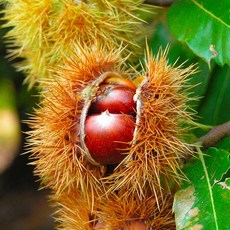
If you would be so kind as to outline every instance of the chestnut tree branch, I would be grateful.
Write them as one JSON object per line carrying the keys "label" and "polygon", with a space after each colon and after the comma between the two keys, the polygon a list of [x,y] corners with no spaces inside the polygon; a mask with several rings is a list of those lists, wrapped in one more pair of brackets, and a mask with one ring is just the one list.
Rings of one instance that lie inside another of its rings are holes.
{"label": "chestnut tree branch", "polygon": [[[206,134],[198,139],[195,143],[199,143],[201,145],[201,149],[204,150],[210,147],[212,147],[214,146],[225,137],[230,136],[230,121],[227,122],[222,124],[214,127]],[[189,154],[185,154],[184,158],[181,160],[185,163],[188,162],[191,157],[192,157],[191,153],[187,153]],[[193,150],[195,150],[194,148]]]}
{"label": "chestnut tree branch", "polygon": [[207,134],[199,138],[198,141],[199,142],[201,143],[202,149],[206,149],[210,147],[214,146],[222,139],[227,136],[230,136],[230,121],[223,124],[216,126],[210,130]]}
{"label": "chestnut tree branch", "polygon": [[163,6],[165,7],[170,6],[177,0],[145,0],[144,3],[157,6]]}

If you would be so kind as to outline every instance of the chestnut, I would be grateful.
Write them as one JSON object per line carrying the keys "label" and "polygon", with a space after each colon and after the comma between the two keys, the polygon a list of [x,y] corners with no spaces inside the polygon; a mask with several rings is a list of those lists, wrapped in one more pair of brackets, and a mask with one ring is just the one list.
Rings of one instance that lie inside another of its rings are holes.
{"label": "chestnut", "polygon": [[135,114],[135,110],[136,104],[133,98],[135,94],[135,90],[126,86],[122,86],[116,85],[117,86],[106,84],[102,84],[99,89],[95,100],[92,104],[90,109],[90,113],[101,113],[99,112],[108,110],[111,113]]}
{"label": "chestnut", "polygon": [[136,103],[134,99],[136,92],[136,87],[130,80],[122,78],[120,75],[108,72],[100,77],[85,90],[83,95],[89,96],[86,100],[85,105],[82,111],[81,122],[81,138],[82,146],[85,151],[85,154],[88,160],[95,165],[108,165],[119,164],[126,156],[129,151],[134,135],[136,120]]}
{"label": "chestnut", "polygon": [[95,161],[102,164],[116,164],[121,162],[125,157],[125,151],[126,153],[129,146],[129,142],[131,142],[133,138],[133,134],[135,126],[135,119],[133,116],[125,114],[110,114],[107,109],[106,111],[100,114],[96,114],[87,116],[85,124],[85,142],[90,154]]}

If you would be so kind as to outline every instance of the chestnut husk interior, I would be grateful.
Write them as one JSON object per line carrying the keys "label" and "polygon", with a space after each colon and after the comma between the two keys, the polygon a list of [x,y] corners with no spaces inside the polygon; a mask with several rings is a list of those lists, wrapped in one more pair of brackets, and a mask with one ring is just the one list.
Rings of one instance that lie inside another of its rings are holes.
{"label": "chestnut husk interior", "polygon": [[[82,96],[84,100],[84,104],[81,115],[80,120],[80,138],[81,146],[83,150],[83,154],[84,154],[87,160],[95,166],[101,166],[101,164],[94,160],[89,151],[85,143],[85,122],[91,105],[94,100],[95,100],[97,92],[101,83],[103,83],[107,78],[114,77],[118,77],[123,78],[119,73],[113,72],[106,72],[101,75],[95,80],[89,84],[89,86],[82,91]],[[137,134],[138,130],[139,119],[141,112],[142,105],[140,96],[141,92],[141,87],[147,80],[147,78],[144,78],[137,88],[136,93],[134,96],[134,100],[136,101],[136,123],[133,135],[133,138],[131,146],[135,144],[135,138]],[[132,159],[128,154],[120,164],[132,160]]]}

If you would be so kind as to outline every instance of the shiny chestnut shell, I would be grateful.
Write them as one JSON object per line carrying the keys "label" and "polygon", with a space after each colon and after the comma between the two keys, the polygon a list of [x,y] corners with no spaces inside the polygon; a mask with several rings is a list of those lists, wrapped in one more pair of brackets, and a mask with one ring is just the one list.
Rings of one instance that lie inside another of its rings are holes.
{"label": "shiny chestnut shell", "polygon": [[[111,130],[111,136],[115,133],[117,138],[115,138],[113,143],[107,141],[107,145],[114,147],[109,151],[106,145],[106,138],[101,138],[105,141],[98,141],[94,137],[103,135],[104,137],[109,134],[104,134],[105,130],[94,130],[94,126],[85,128],[90,121],[93,125],[96,116],[100,116],[100,114],[104,110],[94,110],[95,102],[97,101],[98,91],[105,85],[111,84],[110,87],[114,88],[118,87],[119,89],[127,86],[122,85],[116,86],[115,87],[114,82],[110,83],[108,79],[120,78],[121,79],[123,78],[117,73],[111,72],[107,72],[98,77],[95,81],[90,84],[82,93],[85,100],[85,104],[82,110],[80,122],[80,138],[82,147],[84,151],[86,157],[92,164],[96,165],[117,164],[121,162],[125,157],[128,150],[127,150],[132,141],[135,132],[136,116],[128,114],[124,114],[122,111],[116,116],[113,114],[110,115],[114,124],[116,128],[117,125],[117,130]],[[136,101],[134,101],[136,91],[133,89],[127,89],[132,92],[132,102],[131,109],[126,112],[133,114],[136,106]],[[104,149],[100,154],[100,148]],[[107,108],[106,113],[110,112]],[[93,149],[92,146],[96,146]],[[92,150],[96,149],[96,151]],[[131,85],[132,88],[132,82]]]}

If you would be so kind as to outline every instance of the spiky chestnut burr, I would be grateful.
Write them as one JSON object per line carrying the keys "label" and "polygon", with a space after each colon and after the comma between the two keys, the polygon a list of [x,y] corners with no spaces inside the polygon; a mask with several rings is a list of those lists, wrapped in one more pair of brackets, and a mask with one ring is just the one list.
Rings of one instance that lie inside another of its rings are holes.
{"label": "spiky chestnut burr", "polygon": [[82,147],[80,134],[81,120],[90,104],[89,98],[92,98],[98,87],[97,85],[113,73],[117,76],[124,76],[121,66],[124,61],[120,56],[121,50],[113,51],[113,49],[108,53],[106,48],[98,47],[76,49],[74,60],[68,58],[65,65],[61,66],[59,70],[54,77],[54,81],[47,84],[46,90],[41,93],[42,99],[39,107],[29,122],[29,124],[32,129],[29,133],[28,146],[31,153],[32,164],[35,165],[35,174],[39,176],[43,186],[53,189],[58,197],[64,190],[68,190],[72,187],[84,191],[86,194],[91,192],[95,194],[100,193],[101,191],[105,192],[103,186],[99,183],[99,179],[102,178],[105,172],[105,167],[98,164],[93,165]]}
{"label": "spiky chestnut burr", "polygon": [[104,229],[122,230],[135,229],[140,229],[134,227],[138,226],[142,229],[152,229],[156,230],[165,229],[175,229],[175,222],[173,217],[172,208],[173,197],[166,194],[164,194],[164,198],[161,202],[159,207],[154,195],[150,196],[141,202],[133,196],[125,197],[121,195],[112,194],[106,199],[102,200],[102,202],[98,204],[98,210],[95,211],[95,216],[100,219],[99,223],[103,223],[105,227]]}
{"label": "spiky chestnut burr", "polygon": [[40,177],[44,187],[50,187],[54,192],[55,199],[59,202],[59,197],[68,197],[74,189],[84,195],[81,199],[88,204],[90,210],[98,210],[98,201],[105,197],[109,197],[118,194],[124,202],[125,197],[132,197],[139,205],[154,196],[158,208],[160,209],[166,189],[171,190],[171,184],[180,182],[180,158],[189,151],[189,147],[183,139],[186,130],[183,126],[185,120],[190,118],[191,114],[186,103],[189,99],[186,92],[187,77],[195,71],[193,66],[186,68],[170,66],[166,62],[167,52],[161,52],[154,58],[148,53],[146,64],[147,68],[137,75],[141,76],[138,81],[135,98],[136,102],[135,129],[125,158],[116,168],[108,171],[106,165],[96,162],[92,157],[85,146],[84,124],[91,105],[94,100],[100,85],[109,77],[115,76],[128,77],[131,71],[121,70],[125,60],[120,58],[120,51],[107,53],[107,49],[101,50],[101,48],[93,50],[85,48],[81,50],[77,49],[73,59],[68,59],[55,76],[55,82],[48,84],[47,90],[41,93],[43,97],[41,104],[30,123],[32,130],[30,134],[29,143],[36,174]]}
{"label": "spiky chestnut burr", "polygon": [[[191,151],[188,144],[183,140],[183,136],[186,130],[183,126],[183,121],[191,119],[192,112],[188,110],[187,102],[190,100],[186,93],[186,84],[188,75],[194,73],[195,69],[191,66],[186,69],[179,67],[168,66],[166,58],[167,54],[160,51],[155,59],[150,54],[148,55],[147,70],[145,74],[135,81],[139,81],[137,90],[134,96],[136,103],[135,129],[133,133],[133,138],[129,143],[129,149],[124,149],[125,157],[121,163],[121,158],[116,162],[114,160],[108,161],[107,156],[108,155],[112,158],[113,152],[111,148],[111,155],[102,153],[106,147],[102,140],[98,141],[94,141],[95,147],[88,141],[85,131],[101,128],[92,122],[90,128],[85,121],[90,107],[97,93],[88,97],[88,101],[82,111],[81,130],[81,142],[87,158],[93,165],[116,163],[120,163],[111,174],[103,179],[106,184],[110,184],[107,191],[125,190],[124,195],[129,195],[133,193],[139,196],[140,199],[145,199],[144,190],[148,191],[152,194],[156,194],[164,188],[170,192],[175,184],[180,184],[180,180],[185,179],[181,171],[180,159]],[[102,75],[96,81],[99,86],[107,77]],[[89,133],[89,138],[100,139],[101,133],[98,129],[99,137],[95,134],[91,135]],[[112,125],[112,122],[110,118],[112,129],[116,130],[116,125]],[[104,134],[104,142],[108,136],[108,132]],[[93,150],[103,148],[95,154]],[[91,84],[91,90],[96,88]],[[118,127],[119,133],[123,132]],[[87,129],[85,129],[85,124],[87,124]],[[96,146],[99,142],[101,146]],[[90,143],[90,148],[86,145]],[[111,144],[108,142],[109,149]],[[113,140],[116,141],[116,136]]]}
{"label": "spiky chestnut burr", "polygon": [[[56,210],[56,211],[53,216],[57,225],[57,229],[67,229],[92,230],[94,225],[98,220],[96,216],[93,213],[92,205],[87,201],[86,197],[82,191],[78,190],[74,189],[76,190],[71,190],[67,193],[63,193],[59,195],[58,200],[56,194],[54,193],[50,195],[50,199],[52,203],[52,205]],[[97,207],[97,201],[95,198],[95,201],[91,200],[91,201],[95,202],[93,207]]]}
{"label": "spiky chestnut burr", "polygon": [[141,29],[142,21],[137,13],[147,8],[145,4],[142,4],[143,0],[133,1],[128,0],[112,1],[107,0],[91,1],[79,1],[67,0],[63,1],[45,0],[1,0],[5,8],[2,12],[4,13],[3,20],[6,22],[4,26],[10,28],[6,36],[9,44],[9,56],[12,58],[22,57],[24,61],[17,64],[17,70],[22,71],[26,74],[26,81],[31,88],[37,81],[41,87],[44,79],[46,80],[52,78],[52,74],[49,70],[60,64],[65,56],[70,56],[76,47],[81,47],[83,43],[89,46],[94,44],[96,39],[101,44],[109,44],[108,49],[112,44],[117,47],[125,47],[128,53],[137,53],[133,50],[138,50],[140,42],[135,38],[139,38],[144,34],[144,30]]}
{"label": "spiky chestnut burr", "polygon": [[136,123],[133,140],[126,157],[108,177],[103,178],[104,182],[109,185],[109,191],[123,191],[123,196],[136,196],[141,200],[146,199],[146,190],[151,194],[155,194],[160,203],[161,198],[159,194],[164,190],[171,192],[175,186],[181,183],[181,180],[186,179],[181,170],[181,159],[187,154],[192,154],[190,146],[184,140],[184,136],[189,132],[184,123],[188,120],[192,119],[193,111],[189,109],[188,102],[193,99],[189,98],[187,88],[189,88],[188,81],[188,76],[195,73],[196,71],[193,65],[183,69],[182,66],[176,67],[168,65],[167,60],[167,49],[164,53],[160,50],[155,58],[148,52],[146,64],[146,70],[143,71],[139,79],[137,79],[138,84],[137,92],[135,96],[137,108]]}
{"label": "spiky chestnut burr", "polygon": [[56,212],[55,217],[56,220],[60,229],[89,229],[100,230],[104,229],[115,230],[133,229],[141,230],[133,227],[140,226],[144,229],[152,229],[156,230],[167,229],[175,229],[175,222],[173,216],[172,210],[173,196],[169,196],[168,194],[164,194],[164,198],[158,207],[154,194],[141,202],[133,196],[127,197],[121,196],[118,194],[114,193],[107,196],[100,197],[100,199],[95,199],[94,209],[86,202],[84,194],[72,189],[68,194],[62,194],[57,201],[55,197],[51,197],[53,203],[59,211]]}

